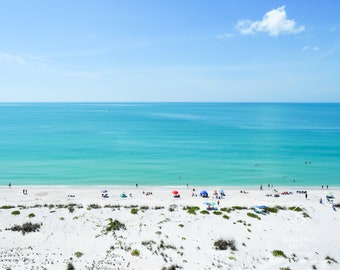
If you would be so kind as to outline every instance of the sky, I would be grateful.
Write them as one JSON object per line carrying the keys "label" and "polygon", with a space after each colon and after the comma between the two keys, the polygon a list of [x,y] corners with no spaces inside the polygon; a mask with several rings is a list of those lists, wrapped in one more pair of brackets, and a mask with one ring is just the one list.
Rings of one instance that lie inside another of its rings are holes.
{"label": "sky", "polygon": [[57,0],[13,0],[0,2],[0,102],[340,102],[340,0],[298,0],[131,0]]}

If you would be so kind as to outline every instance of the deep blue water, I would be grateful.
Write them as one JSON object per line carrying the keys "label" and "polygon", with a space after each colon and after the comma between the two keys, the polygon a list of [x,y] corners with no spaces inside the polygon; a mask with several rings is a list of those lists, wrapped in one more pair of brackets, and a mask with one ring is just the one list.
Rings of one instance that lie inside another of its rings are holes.
{"label": "deep blue water", "polygon": [[0,103],[0,184],[6,185],[9,181],[17,185],[133,185],[137,182],[141,185],[194,185],[245,186],[272,183],[276,185],[324,185],[340,186],[340,104],[281,104],[239,103]]}

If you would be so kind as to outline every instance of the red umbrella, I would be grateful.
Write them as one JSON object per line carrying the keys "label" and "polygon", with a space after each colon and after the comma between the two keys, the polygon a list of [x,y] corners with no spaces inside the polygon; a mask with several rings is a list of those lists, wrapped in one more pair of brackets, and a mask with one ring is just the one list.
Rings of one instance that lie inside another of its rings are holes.
{"label": "red umbrella", "polygon": [[176,195],[180,193],[176,190],[174,190],[173,189],[172,194]]}

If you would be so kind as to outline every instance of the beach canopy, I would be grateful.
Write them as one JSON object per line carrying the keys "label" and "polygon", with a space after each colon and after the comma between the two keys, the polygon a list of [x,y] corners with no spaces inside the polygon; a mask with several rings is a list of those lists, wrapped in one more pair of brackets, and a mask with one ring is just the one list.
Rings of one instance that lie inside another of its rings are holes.
{"label": "beach canopy", "polygon": [[200,195],[208,195],[208,192],[206,190],[202,190],[200,193]]}
{"label": "beach canopy", "polygon": [[215,206],[216,203],[214,202],[205,202],[203,203],[209,206]]}
{"label": "beach canopy", "polygon": [[176,190],[174,190],[173,189],[172,194],[177,195],[180,193]]}

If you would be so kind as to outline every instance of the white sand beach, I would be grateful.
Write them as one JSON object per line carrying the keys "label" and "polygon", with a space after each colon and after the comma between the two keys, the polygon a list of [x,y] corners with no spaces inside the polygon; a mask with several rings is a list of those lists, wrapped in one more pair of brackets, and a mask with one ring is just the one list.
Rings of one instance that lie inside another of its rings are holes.
{"label": "white sand beach", "polygon": [[[333,209],[331,203],[326,200],[326,192],[332,192],[334,205],[340,203],[340,189],[302,189],[307,191],[307,199],[304,194],[296,193],[297,188],[279,187],[275,193],[272,188],[256,189],[246,189],[246,193],[240,193],[241,188],[216,187],[195,187],[195,193],[199,196],[192,196],[192,187],[42,187],[0,187],[0,269],[74,269],[108,269],[340,269],[340,238],[338,234],[340,227],[340,208]],[[17,225],[22,225],[28,222],[41,225],[38,231],[22,233],[10,229]],[[251,207],[262,204],[270,208],[271,212],[267,214],[256,214]],[[218,201],[212,194],[213,190],[222,188],[226,196]],[[221,250],[214,245],[217,240],[227,240],[227,250]],[[204,211],[207,207],[206,202],[215,203],[216,210]],[[201,198],[199,194],[202,189],[208,191],[210,198]],[[180,193],[180,198],[174,198],[173,189]],[[281,195],[283,191],[292,192],[292,195]],[[105,190],[109,198],[104,198],[101,192]],[[122,191],[126,194],[126,198],[120,198]],[[188,212],[188,206],[197,206],[196,210],[192,207]],[[23,189],[27,189],[27,195],[23,195]],[[321,197],[324,203],[318,202]]]}

